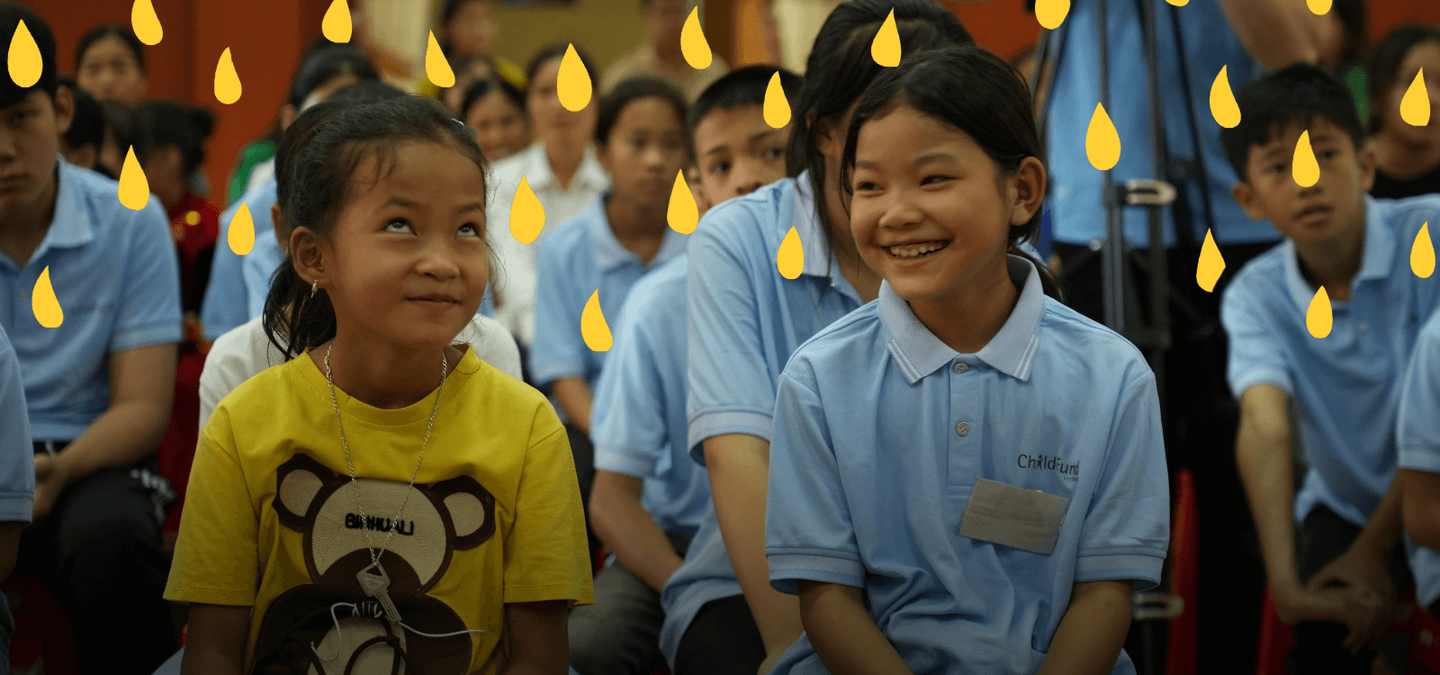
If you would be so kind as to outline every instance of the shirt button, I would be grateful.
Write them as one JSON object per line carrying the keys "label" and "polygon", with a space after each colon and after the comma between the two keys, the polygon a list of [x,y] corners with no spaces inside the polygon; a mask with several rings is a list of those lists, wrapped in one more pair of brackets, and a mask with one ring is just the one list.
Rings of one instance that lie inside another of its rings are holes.
{"label": "shirt button", "polygon": [[953,367],[953,372],[957,374],[965,373],[968,369],[968,365],[963,362],[956,362]]}
{"label": "shirt button", "polygon": [[970,430],[970,425],[966,422],[960,422],[956,427],[956,433],[961,436],[967,436]]}

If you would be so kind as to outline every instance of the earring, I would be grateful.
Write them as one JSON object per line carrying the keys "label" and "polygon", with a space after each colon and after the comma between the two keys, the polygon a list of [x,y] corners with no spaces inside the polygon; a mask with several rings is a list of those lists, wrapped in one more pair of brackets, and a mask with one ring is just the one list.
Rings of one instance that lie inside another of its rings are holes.
{"label": "earring", "polygon": [[313,300],[318,290],[318,279],[313,281],[312,282],[312,287],[310,296]]}

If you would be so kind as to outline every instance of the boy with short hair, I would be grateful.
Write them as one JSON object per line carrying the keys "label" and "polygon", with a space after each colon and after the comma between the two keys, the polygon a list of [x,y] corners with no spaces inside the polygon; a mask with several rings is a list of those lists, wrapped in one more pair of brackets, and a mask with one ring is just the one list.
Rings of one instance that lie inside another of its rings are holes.
{"label": "boy with short hair", "polygon": [[[41,70],[38,82],[22,88],[8,75],[0,77],[0,322],[18,358],[33,438],[34,523],[22,533],[18,570],[38,577],[49,586],[72,622],[81,673],[150,673],[175,650],[169,605],[162,598],[167,566],[161,552],[161,525],[175,493],[155,469],[155,451],[169,423],[181,326],[179,267],[165,212],[154,198],[139,212],[120,205],[116,182],[58,159],[59,138],[70,122],[74,104],[69,90],[57,87],[54,34],[31,9],[8,2],[0,5],[0,35],[13,36],[22,20],[40,49]],[[40,325],[56,317],[38,309],[52,290],[64,316],[57,328]]]}
{"label": "boy with short hair", "polygon": [[[754,673],[767,655],[729,562],[711,503],[707,473],[688,453],[686,407],[687,390],[686,257],[664,263],[636,283],[622,311],[615,344],[597,386],[593,415],[596,476],[589,503],[592,527],[617,559],[596,577],[597,604],[571,612],[571,665],[582,675],[625,672],[650,673],[665,660],[677,675],[696,673]],[[763,119],[762,102],[775,67],[757,66],[733,72],[705,89],[691,110],[690,125],[700,169],[697,203],[714,203],[745,194],[785,177],[784,148],[789,128],[773,129]],[[800,92],[800,77],[781,69],[782,87],[792,97]]]}
{"label": "boy with short hair", "polygon": [[[1241,124],[1221,132],[1226,154],[1242,181],[1233,187],[1234,197],[1253,219],[1269,218],[1287,240],[1245,265],[1223,294],[1221,316],[1229,338],[1228,380],[1242,411],[1235,453],[1257,528],[1272,598],[1281,620],[1296,626],[1295,659],[1298,673],[1369,673],[1377,655],[1374,649],[1392,622],[1396,590],[1410,581],[1400,546],[1400,498],[1391,487],[1396,465],[1395,425],[1399,385],[1418,329],[1440,300],[1440,289],[1410,272],[1408,250],[1425,221],[1440,222],[1440,197],[1426,197],[1400,201],[1372,200],[1366,193],[1374,179],[1374,157],[1366,148],[1350,89],[1319,68],[1298,64],[1268,75],[1240,91]],[[1298,185],[1294,159],[1303,132],[1320,167],[1317,181],[1309,187]],[[1307,321],[1312,304],[1334,318],[1328,335],[1314,337]],[[1300,440],[1309,468],[1297,493],[1293,476],[1294,442]],[[1331,302],[1315,299],[1322,287]]]}

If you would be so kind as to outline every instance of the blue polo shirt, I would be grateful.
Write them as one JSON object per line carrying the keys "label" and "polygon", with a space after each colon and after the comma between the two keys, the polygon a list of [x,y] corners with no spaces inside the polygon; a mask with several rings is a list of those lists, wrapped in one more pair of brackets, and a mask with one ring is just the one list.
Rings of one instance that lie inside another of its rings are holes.
{"label": "blue polo shirt", "polygon": [[[271,209],[278,199],[276,179],[272,176],[243,195],[220,215],[220,232],[213,259],[210,276],[201,310],[205,339],[212,341],[261,314],[270,285],[270,276],[284,258],[275,239]],[[241,204],[245,204],[250,212],[254,227],[255,243],[252,251],[243,257],[236,255],[229,245],[229,230],[232,221]]]}
{"label": "blue polo shirt", "polygon": [[[703,464],[703,440],[735,432],[770,440],[778,377],[795,349],[818,331],[862,305],[858,294],[842,274],[817,217],[808,177],[804,172],[799,177],[783,179],[748,195],[726,201],[708,212],[692,237],[688,286],[689,330],[689,451]],[[790,281],[780,275],[775,260],[782,240],[793,226],[801,240],[804,262],[800,277]]]}
{"label": "blue polo shirt", "polygon": [[536,271],[535,334],[529,355],[529,364],[533,381],[541,386],[566,377],[582,378],[594,390],[608,352],[593,352],[584,342],[581,331],[582,311],[590,297],[598,290],[601,310],[612,329],[632,286],[645,274],[659,265],[685,252],[688,237],[667,227],[659,250],[647,266],[637,255],[624,247],[614,235],[604,207],[609,195],[608,190],[595,199],[587,210],[549,234],[537,253]]}
{"label": "blue polo shirt", "polygon": [[709,481],[704,469],[691,460],[685,448],[686,328],[684,318],[687,259],[683,254],[659,266],[635,283],[621,315],[614,345],[596,388],[591,437],[595,447],[594,468],[643,479],[642,504],[662,530],[694,536],[710,502]]}
{"label": "blue polo shirt", "polygon": [[[876,300],[819,333],[796,352],[780,379],[772,441],[766,547],[773,587],[794,594],[801,579],[863,588],[871,616],[914,673],[952,672],[958,663],[976,673],[1035,673],[1067,609],[1074,583],[1135,579],[1137,591],[1157,586],[1168,545],[1169,499],[1163,436],[1155,378],[1141,353],[1125,339],[1043,294],[1035,266],[1012,256],[1009,275],[1021,290],[1016,306],[998,334],[976,354],[957,354],[926,328],[887,283]],[[1052,553],[1041,554],[959,534],[963,517],[982,478],[1067,499]],[[807,637],[803,637],[779,660],[774,673],[827,673]],[[1135,672],[1123,651],[1113,673]]]}
{"label": "blue polo shirt", "polygon": [[[1163,100],[1166,146],[1173,157],[1196,157],[1196,145],[1187,116],[1184,82],[1188,81],[1209,183],[1208,196],[1193,182],[1188,191],[1194,242],[1203,242],[1205,234],[1204,201],[1208,198],[1214,218],[1214,238],[1220,245],[1276,241],[1281,238],[1268,221],[1252,221],[1232,198],[1230,189],[1238,180],[1219,143],[1220,126],[1213,121],[1208,104],[1211,84],[1223,66],[1233,91],[1264,74],[1262,67],[1245,52],[1218,2],[1208,0],[1173,9],[1165,0],[1142,0],[1154,5],[1160,58],[1158,76]],[[1054,241],[1082,245],[1105,236],[1106,213],[1103,201],[1104,173],[1091,166],[1085,152],[1086,133],[1096,105],[1101,102],[1096,0],[1075,0],[1062,26],[1051,37],[1058,42],[1058,63],[1048,101],[1045,126],[1050,142],[1049,176],[1053,189],[1047,201]],[[1111,173],[1119,185],[1130,179],[1153,177],[1148,77],[1139,10],[1134,2],[1112,0],[1106,5],[1110,103],[1106,109],[1121,139],[1122,155]],[[1136,247],[1148,246],[1148,210],[1142,206],[1122,209],[1125,237]],[[1169,12],[1177,13],[1189,74],[1180,70],[1178,43]],[[1176,244],[1171,208],[1163,211],[1166,247]]]}
{"label": "blue polo shirt", "polygon": [[1313,338],[1305,324],[1308,307],[1316,291],[1302,276],[1294,243],[1288,240],[1248,263],[1228,286],[1221,301],[1221,318],[1229,338],[1227,378],[1236,398],[1254,384],[1271,384],[1283,390],[1298,406],[1298,445],[1310,465],[1296,499],[1294,516],[1299,522],[1317,505],[1324,505],[1356,526],[1364,526],[1391,483],[1397,459],[1395,435],[1400,385],[1419,329],[1440,300],[1440,286],[1432,279],[1419,279],[1410,269],[1409,254],[1412,243],[1425,221],[1440,223],[1440,196],[1431,195],[1396,201],[1365,198],[1365,229],[1361,267],[1352,282],[1349,302],[1332,302],[1333,331],[1323,339]]}
{"label": "blue polo shirt", "polygon": [[34,454],[19,362],[4,330],[0,327],[0,522],[31,522],[35,482],[33,458]]}
{"label": "blue polo shirt", "polygon": [[[132,211],[119,203],[117,182],[70,164],[59,159],[59,181],[53,219],[40,245],[23,266],[0,253],[0,326],[7,334],[19,361],[33,438],[39,441],[73,441],[109,408],[110,391],[106,361],[110,354],[161,344],[178,343],[181,338],[181,307],[178,262],[167,216],[154,196],[142,211]],[[55,329],[41,326],[33,313],[32,293],[39,276],[48,267],[53,288],[63,312],[63,324]]]}
{"label": "blue polo shirt", "polygon": [[[1398,468],[1440,474],[1440,426],[1435,422],[1440,413],[1440,313],[1434,313],[1420,330],[1402,388],[1397,425]],[[1415,578],[1417,600],[1426,608],[1440,598],[1440,551],[1418,546],[1406,536],[1410,566]]]}

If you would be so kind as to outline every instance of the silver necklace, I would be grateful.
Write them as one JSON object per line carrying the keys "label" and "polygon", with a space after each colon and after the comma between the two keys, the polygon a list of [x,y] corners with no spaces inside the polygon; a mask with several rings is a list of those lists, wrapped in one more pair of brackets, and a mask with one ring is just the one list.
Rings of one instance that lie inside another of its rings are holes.
{"label": "silver necklace", "polygon": [[348,446],[335,394],[330,358],[333,347],[333,341],[327,349],[324,361],[334,411],[351,479],[352,487],[361,521],[361,526],[373,564],[357,573],[357,579],[365,593],[380,602],[390,620],[396,624],[400,623],[399,613],[388,595],[389,578],[380,562],[380,554],[384,552],[399,523],[410,494],[413,490],[433,426],[448,372],[448,359],[442,349],[442,373],[439,388],[415,467],[396,516],[390,521],[386,538],[377,552],[373,545],[359,489],[357,476]]}

